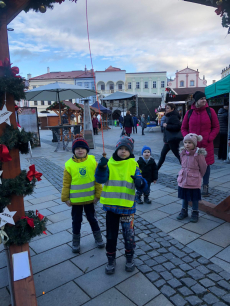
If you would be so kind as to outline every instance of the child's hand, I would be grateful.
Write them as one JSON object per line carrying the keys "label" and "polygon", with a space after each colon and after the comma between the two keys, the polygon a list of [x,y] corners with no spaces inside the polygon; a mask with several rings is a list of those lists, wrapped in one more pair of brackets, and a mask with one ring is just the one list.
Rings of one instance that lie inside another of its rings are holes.
{"label": "child's hand", "polygon": [[131,177],[134,181],[135,187],[141,189],[142,188],[144,184],[142,178],[141,177],[131,176]]}
{"label": "child's hand", "polygon": [[105,169],[107,167],[108,159],[104,157],[102,157],[99,162],[98,164],[98,168],[101,169]]}
{"label": "child's hand", "polygon": [[95,197],[94,202],[92,203],[96,204],[99,200],[99,198]]}
{"label": "child's hand", "polygon": [[69,200],[65,202],[67,206],[71,207],[72,206],[70,200]]}
{"label": "child's hand", "polygon": [[157,181],[158,180],[154,180],[153,183],[155,184]]}

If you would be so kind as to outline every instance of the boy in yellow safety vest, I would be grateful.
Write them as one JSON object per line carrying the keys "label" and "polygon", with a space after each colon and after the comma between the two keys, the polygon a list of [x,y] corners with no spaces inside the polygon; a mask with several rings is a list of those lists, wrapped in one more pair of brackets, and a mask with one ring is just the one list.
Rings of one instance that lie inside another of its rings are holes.
{"label": "boy in yellow safety vest", "polygon": [[97,203],[100,197],[102,189],[102,185],[95,181],[95,172],[97,165],[94,155],[88,155],[89,149],[88,143],[83,139],[81,135],[77,135],[77,137],[73,142],[72,147],[73,157],[68,160],[65,164],[63,179],[63,185],[61,197],[61,200],[69,206],[72,206],[72,225],[73,235],[72,252],[76,253],[80,253],[80,234],[82,219],[83,209],[90,224],[96,243],[99,248],[103,248],[104,244],[96,216],[94,205]]}
{"label": "boy in yellow safety vest", "polygon": [[134,144],[134,140],[131,138],[123,135],[116,144],[116,149],[112,156],[109,160],[104,157],[101,158],[98,165],[95,176],[97,182],[104,184],[103,190],[99,201],[103,204],[103,208],[106,212],[106,223],[107,239],[106,248],[108,260],[108,263],[105,270],[106,274],[112,274],[115,272],[116,258],[116,250],[119,227],[119,221],[121,221],[125,246],[126,263],[125,267],[126,271],[130,272],[134,271],[135,267],[133,258],[135,246],[134,219],[134,215],[136,211],[135,188],[141,192],[144,192],[148,185],[146,180],[142,178],[138,165],[133,154]]}

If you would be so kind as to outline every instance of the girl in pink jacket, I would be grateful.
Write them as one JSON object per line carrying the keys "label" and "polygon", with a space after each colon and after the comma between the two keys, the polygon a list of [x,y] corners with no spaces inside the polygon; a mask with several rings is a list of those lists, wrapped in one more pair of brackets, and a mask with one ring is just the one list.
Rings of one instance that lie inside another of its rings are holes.
{"label": "girl in pink jacket", "polygon": [[207,154],[206,150],[203,148],[197,148],[197,141],[202,141],[203,137],[199,135],[192,133],[188,133],[184,138],[184,147],[180,149],[180,156],[182,169],[180,171],[177,179],[178,185],[178,197],[182,199],[182,209],[180,213],[176,219],[181,220],[188,217],[188,202],[191,201],[192,203],[192,213],[190,221],[196,223],[198,220],[199,214],[198,205],[201,198],[201,186],[202,178],[205,173],[207,168],[207,164],[205,158]]}

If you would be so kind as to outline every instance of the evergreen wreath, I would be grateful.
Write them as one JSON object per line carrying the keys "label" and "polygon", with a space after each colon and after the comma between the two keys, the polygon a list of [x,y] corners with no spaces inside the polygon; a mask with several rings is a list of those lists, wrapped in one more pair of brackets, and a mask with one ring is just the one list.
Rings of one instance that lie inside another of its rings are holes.
{"label": "evergreen wreath", "polygon": [[4,102],[4,98],[5,92],[6,92],[13,95],[15,100],[18,101],[22,100],[20,99],[25,99],[25,93],[24,91],[25,87],[25,83],[23,79],[22,78],[8,77],[0,77],[0,106],[1,108]]}
{"label": "evergreen wreath", "polygon": [[34,227],[31,227],[28,223],[26,218],[18,220],[15,224],[16,225],[12,226],[8,224],[6,224],[4,230],[8,236],[9,238],[8,242],[5,244],[8,246],[13,244],[18,245],[22,245],[28,242],[33,238],[40,235],[46,230],[46,226],[47,218],[45,217],[41,219],[34,213],[35,212],[30,210],[25,212],[25,217],[27,217],[31,219],[33,219]]}
{"label": "evergreen wreath", "polygon": [[2,213],[3,209],[10,204],[10,199],[12,195],[23,196],[24,196],[32,194],[37,180],[34,176],[30,183],[27,177],[27,173],[26,170],[22,170],[20,174],[13,179],[2,179],[2,184],[0,184],[0,213]]}

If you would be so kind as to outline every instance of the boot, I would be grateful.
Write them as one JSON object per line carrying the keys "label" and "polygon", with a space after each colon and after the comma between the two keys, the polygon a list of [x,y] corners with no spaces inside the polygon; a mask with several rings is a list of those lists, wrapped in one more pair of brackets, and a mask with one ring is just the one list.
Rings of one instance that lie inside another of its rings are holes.
{"label": "boot", "polygon": [[143,204],[143,202],[141,198],[141,195],[138,195],[137,198],[136,202],[138,203],[136,204]]}
{"label": "boot", "polygon": [[210,186],[207,185],[203,185],[203,190],[201,194],[203,197],[208,197],[210,195],[208,191],[208,187]]}
{"label": "boot", "polygon": [[72,248],[72,252],[75,253],[79,253],[80,251],[80,234],[73,234]]}
{"label": "boot", "polygon": [[105,273],[111,275],[109,274],[114,274],[115,272],[116,260],[115,256],[116,258],[116,254],[115,253],[111,254],[107,253],[108,263],[106,267],[105,268]]}
{"label": "boot", "polygon": [[184,208],[182,208],[180,213],[177,217],[178,220],[182,220],[187,217],[188,217],[188,210]]}
{"label": "boot", "polygon": [[99,231],[97,231],[93,232],[93,233],[95,240],[96,243],[98,248],[104,248],[104,243],[102,237],[100,229]]}
{"label": "boot", "polygon": [[151,204],[151,199],[150,201],[149,196],[144,196],[144,203],[149,204]]}
{"label": "boot", "polygon": [[195,223],[197,223],[199,218],[199,211],[194,211],[193,209],[191,216],[190,222]]}
{"label": "boot", "polygon": [[133,272],[135,269],[135,265],[133,257],[133,256],[132,252],[131,254],[126,253],[126,261],[125,270],[128,272]]}

